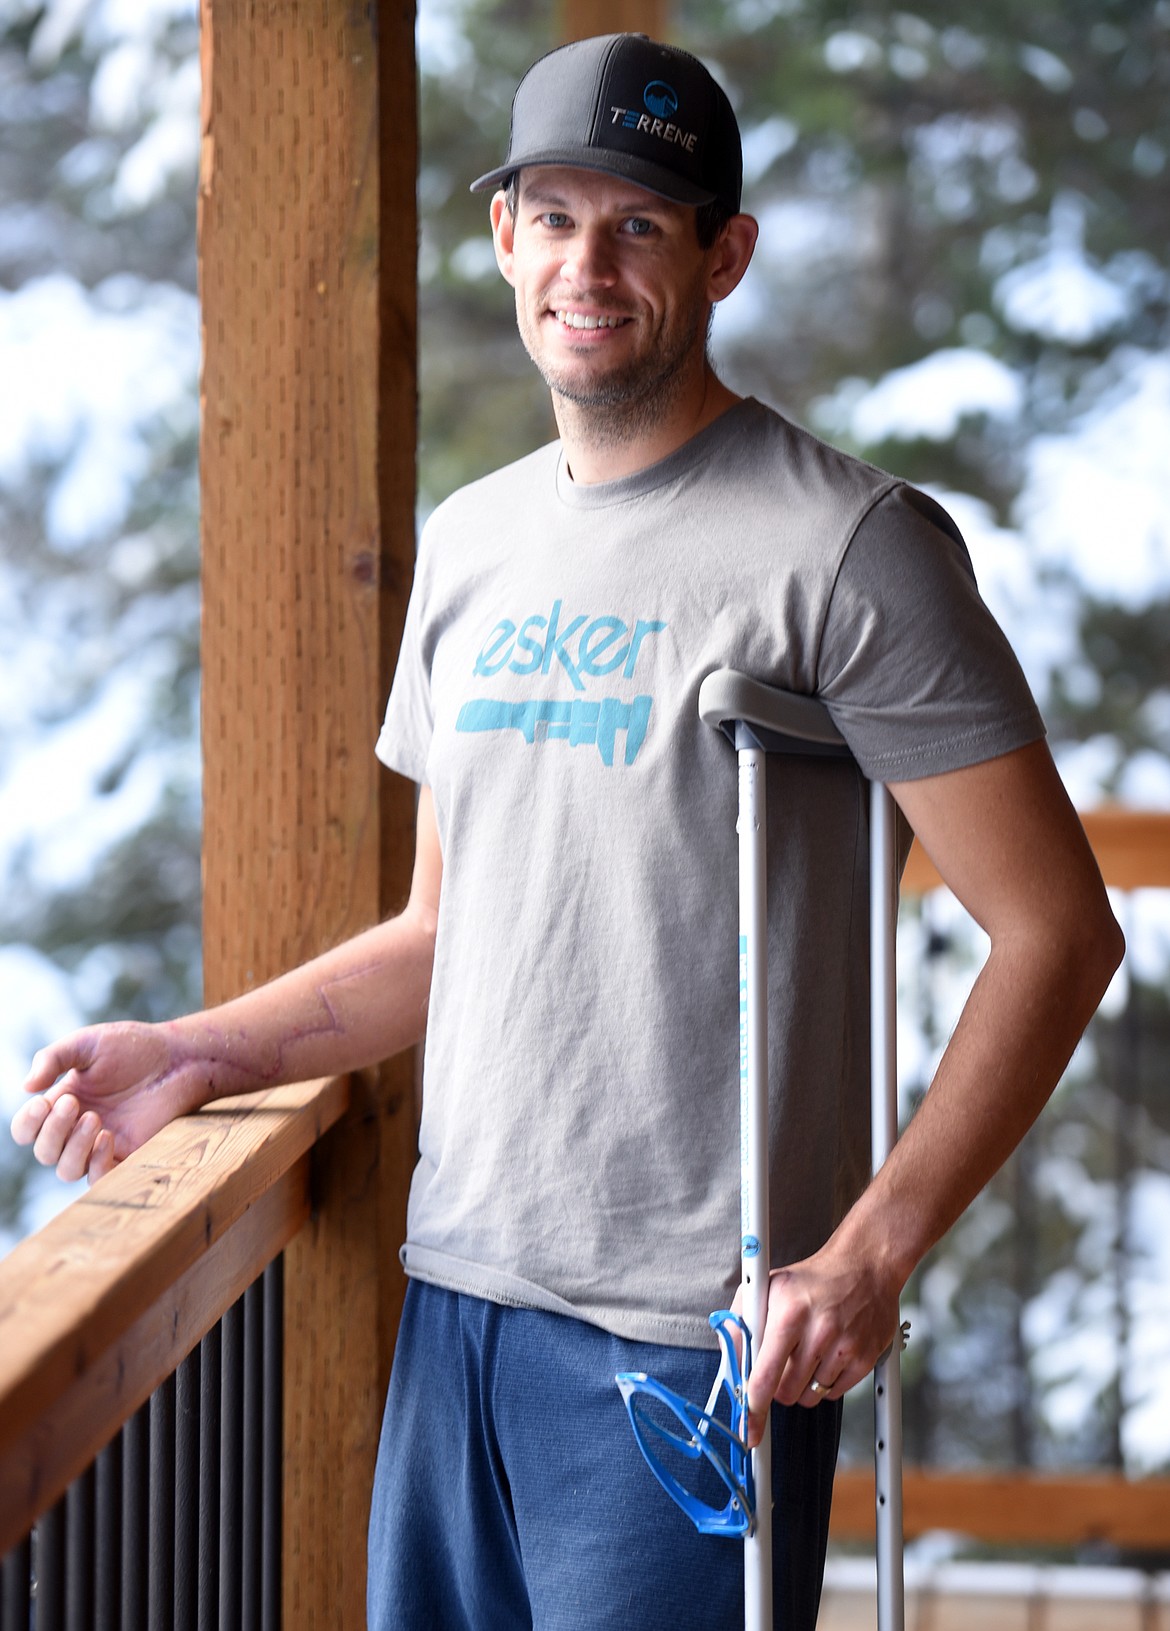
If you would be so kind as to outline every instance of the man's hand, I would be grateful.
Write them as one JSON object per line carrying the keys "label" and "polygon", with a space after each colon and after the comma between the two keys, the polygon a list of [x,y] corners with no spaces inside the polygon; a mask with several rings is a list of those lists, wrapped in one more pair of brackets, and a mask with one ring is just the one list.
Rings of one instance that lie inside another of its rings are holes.
{"label": "man's hand", "polygon": [[12,1117],[11,1132],[17,1144],[32,1145],[36,1161],[55,1168],[62,1181],[74,1181],[86,1175],[92,1184],[175,1117],[194,1109],[207,1098],[207,1070],[189,1045],[184,1045],[168,1026],[133,1023],[119,1023],[85,1028],[38,1052],[23,1087],[31,1096]]}
{"label": "man's hand", "polygon": [[[761,1440],[771,1399],[787,1405],[815,1406],[827,1398],[837,1399],[866,1377],[891,1344],[897,1333],[899,1282],[871,1267],[861,1267],[855,1254],[851,1262],[832,1238],[821,1250],[801,1262],[773,1272],[769,1282],[768,1307],[764,1335],[754,1356],[749,1387],[749,1441],[753,1447]],[[809,1385],[816,1379],[818,1391]]]}

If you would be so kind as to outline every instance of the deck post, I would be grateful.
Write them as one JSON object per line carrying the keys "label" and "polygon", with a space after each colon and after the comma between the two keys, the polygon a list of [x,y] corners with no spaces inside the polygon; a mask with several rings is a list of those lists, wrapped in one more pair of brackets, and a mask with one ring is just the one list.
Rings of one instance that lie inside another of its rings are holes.
{"label": "deck post", "polygon": [[613,32],[639,32],[659,40],[669,40],[671,0],[559,0],[559,39],[565,42]]}
{"label": "deck post", "polygon": [[[411,791],[376,764],[372,750],[394,665],[413,563],[416,424],[416,81],[413,4],[351,5],[329,0],[201,0],[204,97],[199,212],[200,289],[204,330],[202,454],[205,996],[210,1003],[254,985],[386,915],[405,899],[413,853]],[[287,1250],[285,1280],[284,1624],[299,1629],[364,1624],[365,1514],[402,1284],[397,1258],[414,1147],[413,1062],[406,1058],[353,1085],[350,1115],[324,1139],[316,1158],[313,1219]]]}

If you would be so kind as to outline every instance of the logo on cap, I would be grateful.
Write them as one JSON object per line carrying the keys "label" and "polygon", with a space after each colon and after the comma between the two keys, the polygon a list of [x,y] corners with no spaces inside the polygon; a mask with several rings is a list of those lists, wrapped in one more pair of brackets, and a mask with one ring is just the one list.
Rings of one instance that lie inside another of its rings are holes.
{"label": "logo on cap", "polygon": [[639,136],[649,136],[669,145],[680,147],[689,155],[695,155],[699,139],[697,132],[684,130],[672,120],[679,106],[679,96],[670,85],[658,80],[647,83],[642,93],[643,103],[648,112],[641,114],[638,110],[610,104],[611,125],[636,133]]}
{"label": "logo on cap", "polygon": [[645,88],[643,95],[644,103],[648,111],[660,119],[664,119],[676,113],[678,108],[678,98],[673,88],[661,81],[651,81]]}

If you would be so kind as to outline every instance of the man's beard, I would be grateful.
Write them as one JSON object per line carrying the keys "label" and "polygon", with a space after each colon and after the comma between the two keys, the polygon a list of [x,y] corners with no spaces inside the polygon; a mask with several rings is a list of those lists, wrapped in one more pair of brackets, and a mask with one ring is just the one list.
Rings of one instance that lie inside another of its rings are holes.
{"label": "man's beard", "polygon": [[[703,319],[697,307],[691,321],[680,326],[672,342],[652,358],[639,358],[618,369],[608,369],[591,378],[585,369],[559,368],[538,356],[521,322],[520,329],[527,351],[550,391],[574,413],[574,428],[596,445],[624,443],[668,414],[689,383],[697,328]],[[709,336],[713,308],[708,312],[707,331]]]}

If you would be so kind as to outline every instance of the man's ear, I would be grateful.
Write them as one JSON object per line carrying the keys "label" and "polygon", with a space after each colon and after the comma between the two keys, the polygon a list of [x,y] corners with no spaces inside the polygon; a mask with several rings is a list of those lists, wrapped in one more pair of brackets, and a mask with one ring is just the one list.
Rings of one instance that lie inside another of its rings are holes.
{"label": "man's ear", "polygon": [[728,221],[712,247],[707,292],[709,301],[713,304],[726,298],[740,283],[750,263],[759,233],[758,221],[747,214],[737,214]]}
{"label": "man's ear", "polygon": [[490,217],[496,260],[502,275],[509,284],[513,283],[514,224],[504,190],[499,190],[493,196],[490,206]]}

